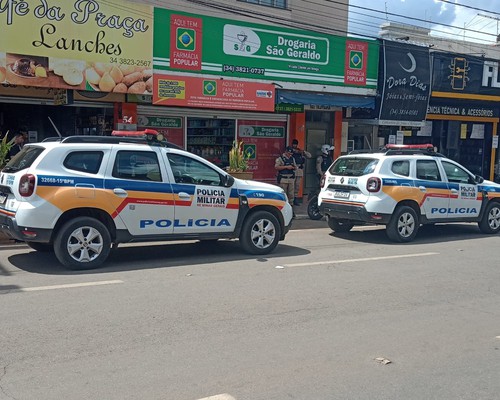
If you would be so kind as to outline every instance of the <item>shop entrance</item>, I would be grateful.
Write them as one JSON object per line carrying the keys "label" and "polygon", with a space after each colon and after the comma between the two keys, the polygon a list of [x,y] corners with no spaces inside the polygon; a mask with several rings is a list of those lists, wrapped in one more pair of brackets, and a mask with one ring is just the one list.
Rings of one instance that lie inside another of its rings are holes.
{"label": "shop entrance", "polygon": [[319,183],[316,172],[316,159],[321,153],[321,146],[324,144],[329,142],[327,139],[327,129],[307,129],[306,134],[306,150],[311,153],[311,158],[306,160],[305,172],[304,181],[304,195],[318,188]]}

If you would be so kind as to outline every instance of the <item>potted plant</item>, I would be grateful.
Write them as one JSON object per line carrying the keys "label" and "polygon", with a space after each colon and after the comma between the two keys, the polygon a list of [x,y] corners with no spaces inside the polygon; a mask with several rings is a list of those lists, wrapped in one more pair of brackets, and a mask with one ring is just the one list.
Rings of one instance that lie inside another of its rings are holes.
{"label": "potted plant", "polygon": [[226,170],[233,176],[240,179],[253,179],[253,174],[251,171],[247,171],[248,167],[248,161],[249,155],[244,153],[243,146],[243,141],[239,141],[235,140],[229,152],[229,165]]}
{"label": "potted plant", "polygon": [[4,167],[9,159],[9,153],[12,146],[14,142],[14,138],[9,141],[7,140],[8,138],[8,132],[9,134],[8,130],[7,132],[0,142],[0,170]]}

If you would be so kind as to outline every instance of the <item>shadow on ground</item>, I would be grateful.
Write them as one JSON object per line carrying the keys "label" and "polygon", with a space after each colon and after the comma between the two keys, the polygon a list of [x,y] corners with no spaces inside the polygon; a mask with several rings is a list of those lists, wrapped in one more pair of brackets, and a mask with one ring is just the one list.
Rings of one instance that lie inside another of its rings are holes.
{"label": "shadow on ground", "polygon": [[447,224],[425,225],[420,227],[416,237],[412,242],[406,243],[399,243],[391,241],[386,234],[384,226],[364,226],[356,227],[349,232],[341,233],[331,231],[330,236],[347,240],[352,241],[374,244],[380,244],[400,246],[412,246],[426,244],[431,244],[465,240],[479,239],[490,236],[482,233],[476,224],[470,223],[451,223]]}
{"label": "shadow on ground", "polygon": [[272,258],[296,256],[310,254],[309,250],[291,246],[280,243],[273,253],[263,256],[253,256],[243,253],[237,241],[221,240],[216,242],[181,242],[124,245],[113,250],[104,265],[95,270],[73,271],[64,269],[53,253],[45,253],[37,252],[27,248],[25,252],[9,257],[9,262],[15,267],[28,272],[53,275],[98,274],[110,272],[140,270],[145,269],[183,267],[195,264],[202,265],[207,265],[225,262],[236,262],[246,260],[255,260],[255,262],[265,262]]}

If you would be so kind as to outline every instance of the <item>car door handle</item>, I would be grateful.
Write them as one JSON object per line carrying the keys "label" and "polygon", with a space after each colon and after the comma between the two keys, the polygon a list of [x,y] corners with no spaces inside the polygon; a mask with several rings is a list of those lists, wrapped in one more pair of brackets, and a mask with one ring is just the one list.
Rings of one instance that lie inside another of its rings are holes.
{"label": "car door handle", "polygon": [[426,192],[426,188],[423,186],[419,186],[419,190],[422,192]]}
{"label": "car door handle", "polygon": [[178,196],[180,199],[189,200],[191,199],[191,197],[188,193],[184,192],[180,192],[179,191]]}
{"label": "car door handle", "polygon": [[127,191],[123,190],[125,189],[118,188],[114,188],[116,189],[113,189],[114,194],[115,194],[120,197],[127,197],[128,195]]}

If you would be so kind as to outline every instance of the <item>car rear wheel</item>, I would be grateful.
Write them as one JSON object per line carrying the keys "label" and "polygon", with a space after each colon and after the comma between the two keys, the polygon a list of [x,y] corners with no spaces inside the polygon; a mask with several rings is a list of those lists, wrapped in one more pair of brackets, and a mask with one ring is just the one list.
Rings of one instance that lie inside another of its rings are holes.
{"label": "car rear wheel", "polygon": [[32,249],[39,252],[52,252],[55,250],[54,249],[53,245],[49,243],[31,242],[26,242],[27,245]]}
{"label": "car rear wheel", "polygon": [[342,232],[348,232],[352,229],[354,225],[351,221],[342,219],[338,219],[330,217],[327,217],[328,226],[329,226],[332,231],[341,233]]}
{"label": "car rear wheel", "polygon": [[386,233],[389,238],[390,239],[397,242],[411,242],[415,237],[419,227],[418,217],[414,209],[408,206],[398,206],[386,227]]}
{"label": "car rear wheel", "polygon": [[491,202],[487,207],[485,212],[481,220],[478,224],[479,228],[483,233],[492,234],[498,233],[500,230],[500,203],[496,202]]}
{"label": "car rear wheel", "polygon": [[270,253],[277,245],[281,236],[280,226],[276,217],[271,213],[264,211],[259,211],[250,215],[245,221],[243,225],[239,240],[241,245],[245,251],[251,254],[261,255]]}
{"label": "car rear wheel", "polygon": [[55,254],[59,261],[67,268],[77,270],[97,268],[104,262],[110,253],[111,245],[110,233],[104,224],[94,218],[84,217],[79,217],[68,222],[62,226],[57,235],[54,244],[54,248]]}

